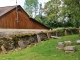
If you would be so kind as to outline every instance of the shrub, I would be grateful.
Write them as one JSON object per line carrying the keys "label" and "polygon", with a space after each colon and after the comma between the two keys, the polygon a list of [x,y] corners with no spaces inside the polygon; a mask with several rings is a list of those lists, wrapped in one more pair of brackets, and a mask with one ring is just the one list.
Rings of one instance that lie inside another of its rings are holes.
{"label": "shrub", "polygon": [[64,34],[64,29],[57,29],[56,32],[58,36],[63,36]]}

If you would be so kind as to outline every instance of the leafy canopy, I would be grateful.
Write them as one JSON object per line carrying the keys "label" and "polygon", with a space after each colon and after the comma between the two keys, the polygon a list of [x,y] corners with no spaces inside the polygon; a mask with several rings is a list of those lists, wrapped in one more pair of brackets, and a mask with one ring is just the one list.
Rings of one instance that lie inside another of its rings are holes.
{"label": "leafy canopy", "polygon": [[[79,14],[80,10],[80,0],[63,0],[65,5],[63,8],[63,15],[67,16],[66,15],[66,13],[69,18],[70,22],[68,23],[71,23],[72,27],[79,27],[80,25],[80,12]],[[65,6],[66,6],[66,7],[65,8]]]}
{"label": "leafy canopy", "polygon": [[38,8],[38,0],[25,0],[24,7],[28,14],[32,16],[32,14],[34,11],[36,15],[37,12],[36,12]]}

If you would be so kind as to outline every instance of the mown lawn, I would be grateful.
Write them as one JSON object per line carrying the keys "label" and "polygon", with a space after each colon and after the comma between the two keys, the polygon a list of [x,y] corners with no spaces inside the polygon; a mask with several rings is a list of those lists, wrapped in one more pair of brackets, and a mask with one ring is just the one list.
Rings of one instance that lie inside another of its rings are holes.
{"label": "mown lawn", "polygon": [[[80,60],[80,45],[78,45],[76,44],[76,40],[80,39],[80,37],[77,33],[76,35],[72,35],[66,36],[61,37],[61,39],[52,39],[42,42],[38,43],[37,46],[29,47],[25,49],[15,52],[11,52],[7,54],[4,54],[0,55],[0,60]],[[72,41],[72,45],[76,46],[76,50],[77,49],[75,53],[66,53],[62,50],[57,50],[56,47],[58,42],[62,42],[66,40],[71,40]]]}

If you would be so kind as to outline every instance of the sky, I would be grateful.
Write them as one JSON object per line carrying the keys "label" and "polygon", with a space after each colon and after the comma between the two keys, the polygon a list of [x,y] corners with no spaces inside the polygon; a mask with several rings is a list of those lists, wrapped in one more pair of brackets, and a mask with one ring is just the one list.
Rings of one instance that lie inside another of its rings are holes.
{"label": "sky", "polygon": [[[16,0],[1,0],[0,3],[0,7],[9,6],[17,5],[16,4]],[[23,8],[25,0],[17,0],[17,4],[22,6]],[[39,3],[42,3],[44,6],[44,2],[45,3],[50,0],[39,0]]]}

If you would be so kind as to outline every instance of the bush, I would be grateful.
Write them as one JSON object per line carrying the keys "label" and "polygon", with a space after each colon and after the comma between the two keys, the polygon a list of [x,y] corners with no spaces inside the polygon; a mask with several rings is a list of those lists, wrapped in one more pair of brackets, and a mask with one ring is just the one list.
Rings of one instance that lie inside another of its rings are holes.
{"label": "bush", "polygon": [[72,34],[76,34],[79,33],[78,29],[76,28],[67,28],[66,30],[68,35]]}
{"label": "bush", "polygon": [[64,36],[64,29],[57,29],[56,32],[58,36]]}

